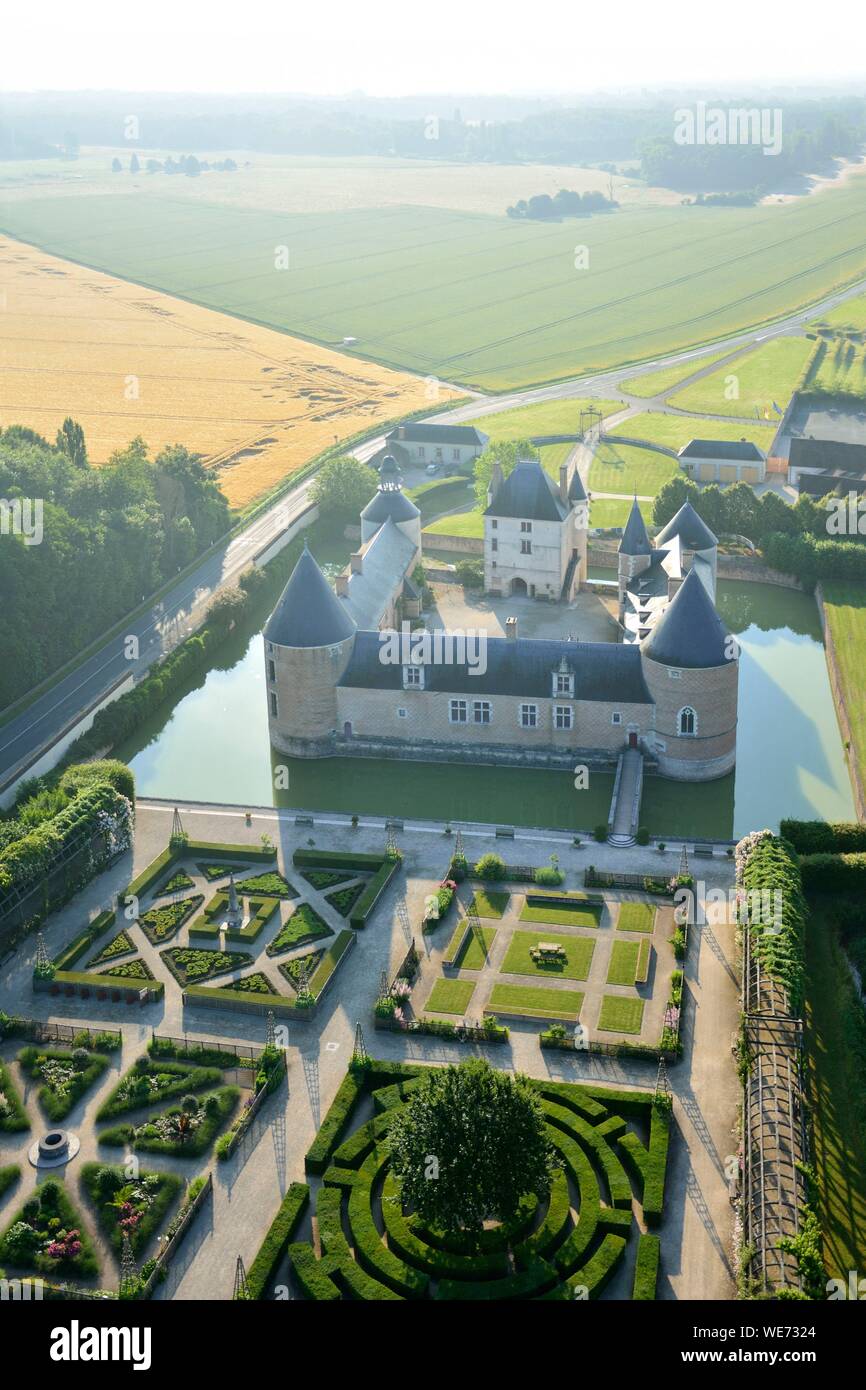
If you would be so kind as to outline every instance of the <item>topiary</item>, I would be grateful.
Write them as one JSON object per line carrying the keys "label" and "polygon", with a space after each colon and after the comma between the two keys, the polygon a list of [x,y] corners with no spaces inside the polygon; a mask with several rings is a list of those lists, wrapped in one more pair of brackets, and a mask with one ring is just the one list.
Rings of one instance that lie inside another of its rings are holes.
{"label": "topiary", "polygon": [[115,1169],[108,1167],[101,1168],[96,1177],[96,1187],[100,1196],[107,1199],[113,1196],[124,1184],[124,1179]]}
{"label": "topiary", "polygon": [[79,1071],[85,1070],[90,1063],[90,1055],[85,1048],[74,1048],[72,1055],[72,1059],[75,1066]]}
{"label": "topiary", "polygon": [[636,841],[638,845],[644,846],[648,844],[650,837],[648,829],[641,825],[636,832]]}

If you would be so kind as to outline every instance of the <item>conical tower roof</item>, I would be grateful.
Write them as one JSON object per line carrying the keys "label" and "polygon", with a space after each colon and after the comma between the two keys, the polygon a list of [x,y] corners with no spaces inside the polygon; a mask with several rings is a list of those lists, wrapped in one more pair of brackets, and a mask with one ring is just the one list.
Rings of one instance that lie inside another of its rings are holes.
{"label": "conical tower roof", "polygon": [[642,653],[653,661],[669,666],[696,669],[725,666],[732,658],[728,646],[730,637],[697,571],[691,569],[660,619],[640,645]]}
{"label": "conical tower roof", "polygon": [[379,473],[378,490],[361,512],[361,520],[380,525],[390,517],[395,523],[403,522],[420,517],[420,510],[402,491],[401,486],[402,482],[399,467],[393,456],[389,454],[383,459]]}
{"label": "conical tower roof", "polygon": [[690,502],[686,501],[656,538],[656,546],[662,546],[676,535],[684,548],[693,551],[711,549],[718,545],[718,539],[701,518]]}
{"label": "conical tower roof", "polygon": [[264,629],[265,640],[284,647],[309,648],[332,645],[344,641],[356,631],[355,623],[333,591],[319,566],[305,544],[304,550]]}
{"label": "conical tower roof", "polygon": [[636,495],[619,545],[619,553],[627,555],[638,556],[648,555],[652,553],[652,548]]}

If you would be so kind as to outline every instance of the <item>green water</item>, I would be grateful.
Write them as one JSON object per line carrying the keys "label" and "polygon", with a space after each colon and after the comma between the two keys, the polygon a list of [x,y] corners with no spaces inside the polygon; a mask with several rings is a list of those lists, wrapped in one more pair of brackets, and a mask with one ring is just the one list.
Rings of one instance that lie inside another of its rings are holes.
{"label": "green water", "polygon": [[[260,629],[267,615],[262,612],[224,645],[219,663],[188,688],[174,706],[141,728],[135,740],[117,752],[133,766],[139,794],[186,800],[281,806],[422,819],[499,821],[566,829],[590,829],[607,817],[613,778],[594,773],[586,790],[575,790],[571,773],[362,759],[288,760],[269,749]],[[771,586],[724,581],[719,584],[719,610],[741,645],[737,771],[715,782],[692,786],[649,777],[645,783],[642,819],[653,834],[724,838],[767,826],[776,829],[782,816],[854,819],[853,804],[827,673],[816,606],[811,597]],[[289,765],[289,789],[274,792],[272,764]]]}

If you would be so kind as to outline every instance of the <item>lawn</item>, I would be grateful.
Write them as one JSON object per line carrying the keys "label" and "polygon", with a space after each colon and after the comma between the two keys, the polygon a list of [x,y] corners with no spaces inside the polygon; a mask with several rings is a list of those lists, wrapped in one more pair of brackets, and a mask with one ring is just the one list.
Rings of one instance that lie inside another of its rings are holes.
{"label": "lawn", "polygon": [[[506,956],[500,968],[502,973],[567,978],[583,981],[587,980],[596,943],[590,938],[570,936],[547,931],[529,932],[516,930],[513,934]],[[530,953],[542,941],[552,941],[563,948],[565,960],[560,962],[537,962]]]}
{"label": "lawn", "polygon": [[589,901],[581,902],[576,900],[574,904],[558,903],[548,906],[539,905],[525,901],[519,916],[520,920],[569,926],[598,927],[604,904]]}
{"label": "lawn", "polygon": [[480,926],[467,935],[466,943],[459,958],[455,963],[458,969],[475,970],[481,970],[487,962],[496,934],[496,928]]}
{"label": "lawn", "polygon": [[654,926],[656,909],[653,904],[638,902],[623,902],[620,906],[617,922],[617,930],[644,933],[652,933]]}
{"label": "lawn", "polygon": [[813,1131],[813,1165],[817,1179],[819,1209],[824,1239],[824,1258],[828,1276],[846,1279],[848,1270],[866,1270],[866,1145],[857,1118],[863,1116],[864,1068],[851,1041],[857,1032],[864,1034],[862,1005],[858,1002],[847,965],[832,925],[817,911],[809,919],[806,935],[806,1084]]}
{"label": "lawn", "polygon": [[[757,409],[761,418],[779,419],[773,408],[774,401],[783,412],[814,349],[814,342],[804,337],[774,339],[737,358],[670,397],[669,403],[681,409],[708,414],[747,417],[753,417]],[[731,390],[737,390],[736,398],[730,399]]]}
{"label": "lawn", "polygon": [[612,431],[611,440],[619,435],[643,440],[678,450],[694,438],[710,438],[721,441],[737,441],[743,438],[755,443],[765,451],[769,449],[774,434],[775,426],[757,421],[747,423],[719,420],[705,421],[674,415],[648,412],[630,418]]}
{"label": "lawn", "polygon": [[855,582],[825,581],[823,586],[825,614],[840,673],[843,694],[851,730],[854,752],[862,776],[866,777],[866,683],[863,678],[866,667],[866,586]]}
{"label": "lawn", "polygon": [[[807,304],[866,270],[866,250],[859,232],[866,210],[866,189],[854,180],[817,198],[743,208],[624,206],[609,215],[551,224],[424,206],[360,207],[323,212],[289,212],[181,199],[171,190],[140,196],[129,190],[94,199],[85,192],[5,200],[3,230],[72,259],[262,325],[331,345],[352,334],[359,354],[425,375],[501,390],[654,357],[718,338]],[[575,240],[588,247],[592,272],[574,269]],[[273,247],[290,247],[291,271],[275,272]],[[282,421],[284,413],[277,398],[270,417]]]}
{"label": "lawn", "polygon": [[859,331],[866,330],[866,295],[858,295],[838,305],[823,316],[818,320],[814,320],[815,324],[828,325],[834,328],[847,328]]}
{"label": "lawn", "polygon": [[[475,538],[484,538],[483,510],[474,504],[474,492],[471,488],[463,494],[469,510],[439,517],[423,528],[425,532]],[[558,480],[560,467],[567,459],[574,446],[569,443],[542,446],[538,451],[540,461],[546,472],[553,478]],[[461,498],[455,497],[453,505],[459,505]],[[429,515],[436,514],[431,507]],[[425,519],[422,511],[422,524]]]}
{"label": "lawn", "polygon": [[493,986],[487,1008],[513,1014],[577,1021],[583,1004],[584,996],[583,992],[567,989],[555,990],[537,986],[527,986],[499,983]]}
{"label": "lawn", "polygon": [[611,985],[633,986],[635,983],[638,963],[640,942],[635,941],[613,940],[607,976],[607,983]]}
{"label": "lawn", "polygon": [[475,984],[468,981],[439,979],[435,983],[426,1004],[426,1009],[431,1012],[464,1015],[474,992]]}
{"label": "lawn", "polygon": [[495,919],[501,918],[509,902],[510,894],[506,891],[476,889],[468,911],[474,910],[479,917]]}
{"label": "lawn", "polygon": [[847,395],[861,399],[866,398],[866,350],[862,344],[856,344],[841,336],[821,343],[817,353],[806,384],[810,392]]}
{"label": "lawn", "polygon": [[644,398],[666,395],[678,385],[682,380],[711,365],[730,354],[730,348],[721,352],[711,353],[703,357],[646,373],[640,376],[621,381],[620,385],[623,391],[633,396]]}
{"label": "lawn", "polygon": [[682,471],[676,458],[655,451],[619,443],[614,439],[600,443],[588,473],[590,493],[605,492],[631,495],[636,492],[640,496],[654,496],[664,483]]}
{"label": "lawn", "polygon": [[[632,505],[632,499],[624,497],[620,499],[614,498],[593,499],[590,504],[590,524],[592,528],[601,529],[624,527]],[[653,500],[639,499],[639,509],[647,524],[652,525]]]}
{"label": "lawn", "polygon": [[[598,1025],[599,1030],[629,1034],[640,1034],[644,1008],[644,1000],[636,997],[604,995]],[[626,943],[615,943],[621,945]]]}
{"label": "lawn", "polygon": [[440,518],[424,528],[424,533],[442,534],[483,539],[484,530],[482,513],[478,508],[471,511],[449,515]]}
{"label": "lawn", "polygon": [[478,429],[488,434],[492,443],[551,435],[580,433],[580,411],[592,408],[600,412],[605,418],[625,407],[622,401],[584,398],[540,402],[494,413],[477,416],[472,421]]}
{"label": "lawn", "polygon": [[[708,782],[683,784],[651,774],[645,778],[641,810],[641,819],[654,835],[683,836],[692,839],[697,835],[715,839],[730,839],[733,833],[735,775],[731,773],[724,777]],[[679,858],[669,851],[658,856],[658,874],[675,873]]]}

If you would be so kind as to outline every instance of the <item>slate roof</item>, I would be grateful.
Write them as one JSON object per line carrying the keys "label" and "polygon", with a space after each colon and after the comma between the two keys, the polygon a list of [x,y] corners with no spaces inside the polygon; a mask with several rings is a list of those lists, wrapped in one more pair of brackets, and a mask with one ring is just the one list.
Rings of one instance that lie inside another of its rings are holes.
{"label": "slate roof", "polygon": [[380,488],[361,512],[361,519],[370,522],[381,523],[390,518],[396,523],[419,517],[420,512],[417,506],[397,487]]}
{"label": "slate roof", "polygon": [[559,496],[559,490],[537,460],[519,460],[513,470],[497,490],[483,515],[542,521],[562,521],[568,513]]}
{"label": "slate roof", "polygon": [[397,528],[393,518],[388,517],[362,550],[362,572],[350,572],[348,578],[348,595],[334,600],[343,607],[355,627],[362,629],[376,629],[395,595],[400,592],[404,578],[410,569],[416,556],[416,547],[411,538]]}
{"label": "slate roof", "polygon": [[[611,703],[653,704],[652,697],[645,683],[639,647],[613,643],[573,643],[553,640],[488,638],[486,649],[487,666],[484,674],[473,674],[468,663],[433,662],[425,666],[425,691],[474,696],[502,695],[532,698],[552,698],[552,674],[564,660],[575,675],[575,700]],[[381,661],[381,633],[359,630],[355,641],[352,656],[339,684],[344,687],[402,691],[402,665]]]}
{"label": "slate roof", "polygon": [[426,443],[482,446],[488,441],[488,436],[473,426],[467,425],[442,425],[417,421],[406,423],[397,427],[385,436],[389,441],[402,440],[415,443]]}
{"label": "slate roof", "polygon": [[589,500],[580,476],[579,471],[575,468],[569,485],[568,492],[569,499],[572,503]]}
{"label": "slate roof", "polygon": [[727,665],[729,658],[727,652],[728,632],[717,612],[697,571],[691,569],[664,613],[640,646],[644,655],[661,664],[689,669],[702,669]]}
{"label": "slate roof", "polygon": [[855,474],[866,475],[866,444],[847,443],[816,439],[804,439],[796,438],[791,440],[789,454],[789,466],[793,468],[814,468],[844,474]]}
{"label": "slate roof", "polygon": [[679,537],[684,548],[692,551],[710,549],[718,545],[718,539],[703,521],[690,502],[685,502],[675,515],[656,537],[656,545],[661,546],[675,536]]}
{"label": "slate roof", "polygon": [[619,553],[635,556],[652,554],[652,548],[645,524],[636,496],[619,544]]}
{"label": "slate roof", "polygon": [[765,455],[754,443],[746,440],[734,441],[722,441],[699,439],[693,439],[679,450],[678,458],[697,458],[727,461],[760,462],[764,459]]}
{"label": "slate roof", "polygon": [[302,648],[326,646],[342,642],[356,631],[356,625],[335,594],[306,545],[264,629],[265,639],[281,646]]}

